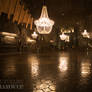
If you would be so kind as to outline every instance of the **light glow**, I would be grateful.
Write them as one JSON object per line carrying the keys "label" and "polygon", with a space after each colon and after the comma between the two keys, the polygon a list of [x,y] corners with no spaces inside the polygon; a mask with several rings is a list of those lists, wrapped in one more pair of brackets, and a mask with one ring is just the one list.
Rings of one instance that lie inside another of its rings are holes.
{"label": "light glow", "polygon": [[54,40],[50,40],[50,43],[54,43]]}
{"label": "light glow", "polygon": [[82,32],[83,37],[88,38],[90,38],[89,33],[88,34],[87,30],[84,30],[83,34]]}
{"label": "light glow", "polygon": [[31,40],[28,36],[27,41],[29,43],[36,43],[36,41],[32,39]]}
{"label": "light glow", "polygon": [[60,39],[66,42],[69,42],[70,41],[69,36],[64,34],[63,32],[61,36],[60,34]]}
{"label": "light glow", "polygon": [[66,38],[66,36],[63,32],[61,36],[60,34],[60,39],[63,40],[67,39]]}
{"label": "light glow", "polygon": [[5,36],[3,39],[5,43],[15,43],[16,41],[15,37],[9,36]]}
{"label": "light glow", "polygon": [[81,75],[82,77],[86,77],[89,76],[90,72],[91,73],[90,69],[91,65],[89,62],[82,62],[81,67]]}
{"label": "light glow", "polygon": [[36,84],[35,85],[36,88],[32,91],[34,92],[56,92],[56,87],[55,83],[50,80],[46,80],[45,79],[41,80],[38,80]]}
{"label": "light glow", "polygon": [[10,40],[15,39],[15,37],[9,36],[5,36],[5,39],[12,39]]}
{"label": "light glow", "polygon": [[13,33],[3,32],[0,33],[1,34],[5,36],[9,36],[16,37],[17,35]]}
{"label": "light glow", "polygon": [[28,60],[29,66],[31,69],[32,76],[33,78],[38,76],[39,74],[39,62],[37,57],[33,55],[31,56],[29,56]]}
{"label": "light glow", "polygon": [[47,8],[46,6],[43,6],[41,15],[39,19],[34,21],[35,26],[36,25],[38,33],[41,34],[49,34],[51,32],[52,28],[53,24],[54,26],[54,21],[49,19],[48,15]]}
{"label": "light glow", "polygon": [[33,32],[32,36],[35,40],[38,36],[39,35],[35,32]]}
{"label": "light glow", "polygon": [[59,68],[61,72],[64,72],[68,70],[68,58],[66,57],[60,57],[59,62]]}

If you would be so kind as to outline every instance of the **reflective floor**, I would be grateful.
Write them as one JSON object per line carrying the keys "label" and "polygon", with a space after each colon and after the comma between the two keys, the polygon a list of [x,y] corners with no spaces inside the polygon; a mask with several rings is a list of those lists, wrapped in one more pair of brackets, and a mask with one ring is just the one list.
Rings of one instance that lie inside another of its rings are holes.
{"label": "reflective floor", "polygon": [[[4,90],[6,90],[5,92],[12,90],[14,90],[10,92],[92,92],[92,55],[91,50],[89,53],[77,51],[58,51],[60,52],[55,51],[54,52],[34,53],[12,54],[14,55],[0,55],[0,90],[3,90],[1,92]],[[9,87],[9,85],[14,85],[14,87]],[[7,83],[8,87],[6,85]]]}

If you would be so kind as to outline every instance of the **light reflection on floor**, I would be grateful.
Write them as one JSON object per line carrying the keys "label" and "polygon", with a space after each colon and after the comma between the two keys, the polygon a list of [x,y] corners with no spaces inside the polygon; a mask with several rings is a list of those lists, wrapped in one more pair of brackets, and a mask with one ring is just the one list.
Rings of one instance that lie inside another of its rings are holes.
{"label": "light reflection on floor", "polygon": [[83,61],[81,63],[80,69],[81,73],[80,71],[81,75],[81,79],[80,79],[82,86],[84,84],[88,84],[88,80],[90,76],[91,72],[91,63],[89,59],[87,58],[83,59]]}
{"label": "light reflection on floor", "polygon": [[40,80],[36,81],[36,84],[34,84],[34,88],[33,92],[56,92],[56,86],[53,81],[49,80],[48,80],[42,79],[44,80]]}
{"label": "light reflection on floor", "polygon": [[59,59],[59,68],[61,72],[66,72],[68,69],[68,57],[60,56]]}
{"label": "light reflection on floor", "polygon": [[90,72],[91,73],[90,69],[91,65],[89,62],[82,62],[81,65],[81,75],[82,77],[86,77],[89,76]]}
{"label": "light reflection on floor", "polygon": [[[86,53],[85,55],[80,53],[70,52],[66,52],[62,51],[62,52],[47,53],[31,54],[27,54],[12,56],[13,55],[8,56],[4,56],[0,58],[0,70],[2,78],[9,77],[10,79],[13,78],[19,79],[21,78],[22,80],[25,79],[25,85],[24,83],[25,89],[31,89],[31,91],[29,92],[74,92],[74,89],[76,89],[75,92],[90,92],[89,89],[90,86],[91,88],[92,74],[92,57],[91,53],[90,56],[86,56]],[[83,88],[86,83],[86,90]],[[17,92],[16,90],[15,92]]]}
{"label": "light reflection on floor", "polygon": [[39,62],[37,57],[33,55],[34,56],[29,56],[28,59],[28,63],[30,70],[31,68],[32,77],[37,77],[39,73]]}
{"label": "light reflection on floor", "polygon": [[9,63],[6,64],[4,68],[5,70],[4,75],[7,76],[11,76],[15,74],[16,74],[16,64],[14,60],[14,58],[8,58],[10,59],[6,61]]}
{"label": "light reflection on floor", "polygon": [[53,82],[51,77],[51,79],[40,79],[36,78],[39,76],[39,61],[37,60],[39,60],[34,54],[33,56],[29,56],[28,59],[29,67],[31,68],[31,72],[33,79],[34,80],[35,80],[34,84],[33,85],[33,92],[57,92],[55,91],[56,89],[55,85],[56,87],[54,80]]}

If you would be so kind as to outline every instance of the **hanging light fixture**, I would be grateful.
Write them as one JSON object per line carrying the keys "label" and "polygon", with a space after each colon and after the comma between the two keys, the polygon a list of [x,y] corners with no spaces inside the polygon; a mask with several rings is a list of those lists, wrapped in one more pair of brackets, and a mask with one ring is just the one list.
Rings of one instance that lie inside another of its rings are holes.
{"label": "hanging light fixture", "polygon": [[42,8],[42,10],[41,15],[39,19],[34,21],[34,23],[36,26],[37,30],[39,34],[49,34],[52,30],[53,24],[54,26],[54,21],[49,19],[47,9],[48,8],[44,5]]}
{"label": "hanging light fixture", "polygon": [[82,34],[84,38],[91,38],[89,36],[89,32],[88,34],[87,30],[84,30],[84,32]]}
{"label": "hanging light fixture", "polygon": [[62,40],[65,40],[66,38],[66,36],[63,32],[60,36],[61,41]]}
{"label": "hanging light fixture", "polygon": [[32,37],[33,39],[37,39],[38,35],[36,32],[33,32]]}
{"label": "hanging light fixture", "polygon": [[60,39],[66,42],[69,42],[70,41],[69,36],[64,34],[63,32],[60,36]]}

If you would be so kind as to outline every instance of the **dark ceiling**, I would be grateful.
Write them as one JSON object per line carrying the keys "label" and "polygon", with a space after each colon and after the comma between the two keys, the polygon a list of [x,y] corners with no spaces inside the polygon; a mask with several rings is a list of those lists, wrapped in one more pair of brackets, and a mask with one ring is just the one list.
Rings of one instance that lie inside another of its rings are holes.
{"label": "dark ceiling", "polygon": [[[92,0],[46,0],[45,2],[48,9],[49,17],[55,21],[57,23],[62,23],[60,22],[64,19],[68,20],[66,19],[70,19],[74,17],[74,18],[76,17],[80,17],[78,16],[84,17],[90,14],[92,14]],[[30,9],[32,16],[36,19],[40,17],[41,9],[43,5],[43,0],[23,0],[25,4],[26,7]]]}

